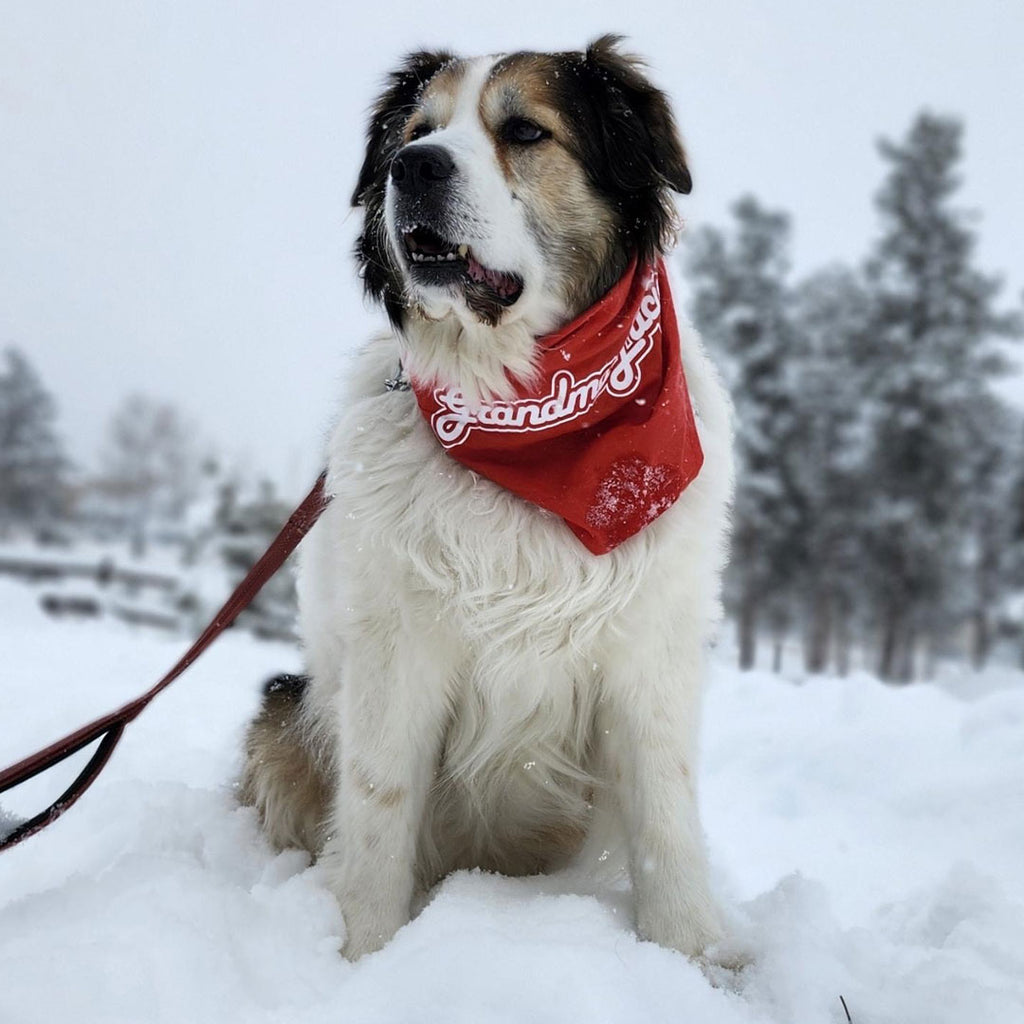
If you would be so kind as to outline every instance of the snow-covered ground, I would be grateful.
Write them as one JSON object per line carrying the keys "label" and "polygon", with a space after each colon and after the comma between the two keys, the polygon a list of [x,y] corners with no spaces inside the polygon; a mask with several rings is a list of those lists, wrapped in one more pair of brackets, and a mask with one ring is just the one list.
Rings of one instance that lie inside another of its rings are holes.
{"label": "snow-covered ground", "polygon": [[[766,674],[738,674],[721,658],[714,663],[704,734],[703,809],[718,885],[732,916],[733,946],[752,960],[743,971],[706,974],[678,954],[636,940],[630,928],[628,894],[613,885],[593,895],[580,877],[517,880],[466,872],[444,881],[428,907],[381,952],[352,965],[336,954],[344,924],[315,867],[296,851],[275,855],[264,844],[251,811],[235,807],[232,789],[241,732],[267,673],[298,667],[295,651],[230,633],[130,728],[109,769],[84,800],[50,830],[0,856],[0,1022],[4,1024],[202,1022],[445,1022],[674,1022],[814,1024],[846,1021],[841,995],[855,1024],[1017,1024],[1024,1017],[1024,675],[947,678],[944,685],[889,689],[865,676],[791,683]],[[0,579],[0,762],[5,764],[149,685],[179,653],[182,644],[112,623],[53,623],[40,614],[31,588]]]}

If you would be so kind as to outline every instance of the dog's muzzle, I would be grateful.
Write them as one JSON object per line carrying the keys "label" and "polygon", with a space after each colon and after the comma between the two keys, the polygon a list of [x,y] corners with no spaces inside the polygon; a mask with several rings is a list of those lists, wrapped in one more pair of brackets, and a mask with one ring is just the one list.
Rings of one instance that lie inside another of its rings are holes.
{"label": "dog's muzzle", "polygon": [[460,289],[471,306],[486,307],[492,311],[514,304],[522,293],[523,281],[519,273],[486,266],[476,258],[471,244],[459,237],[460,232],[453,222],[451,205],[459,175],[457,165],[449,150],[439,145],[414,143],[405,147],[395,156],[390,169],[398,241],[410,278],[419,285]]}

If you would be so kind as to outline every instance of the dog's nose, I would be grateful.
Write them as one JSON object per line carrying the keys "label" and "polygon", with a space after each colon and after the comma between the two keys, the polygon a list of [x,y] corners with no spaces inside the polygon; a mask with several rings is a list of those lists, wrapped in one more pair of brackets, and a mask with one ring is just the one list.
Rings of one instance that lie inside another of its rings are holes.
{"label": "dog's nose", "polygon": [[423,194],[432,187],[452,177],[455,170],[455,164],[449,152],[439,145],[416,145],[404,148],[395,158],[391,166],[391,177],[399,191],[411,195]]}

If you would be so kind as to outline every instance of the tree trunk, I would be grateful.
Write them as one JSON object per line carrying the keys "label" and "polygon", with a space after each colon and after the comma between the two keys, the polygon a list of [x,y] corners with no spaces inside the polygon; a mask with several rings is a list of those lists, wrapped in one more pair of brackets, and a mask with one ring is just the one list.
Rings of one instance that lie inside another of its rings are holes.
{"label": "tree trunk", "polygon": [[885,681],[892,681],[895,676],[897,652],[901,630],[900,614],[895,607],[890,606],[884,624],[878,664],[878,676]]}
{"label": "tree trunk", "polygon": [[915,656],[917,641],[916,632],[908,627],[904,632],[899,648],[899,654],[897,662],[897,680],[902,683],[909,683],[915,680]]}
{"label": "tree trunk", "polygon": [[774,639],[773,650],[773,658],[772,669],[775,674],[781,674],[783,663],[783,643],[784,637],[781,635],[776,635]]}
{"label": "tree trunk", "polygon": [[809,674],[821,674],[827,669],[830,635],[832,631],[832,604],[827,595],[818,594],[809,612],[809,622],[805,650],[805,668]]}
{"label": "tree trunk", "polygon": [[851,634],[845,621],[841,620],[836,625],[834,650],[835,656],[835,668],[838,675],[843,678],[847,677],[850,671],[851,655]]}
{"label": "tree trunk", "polygon": [[990,655],[992,638],[989,617],[985,609],[979,607],[973,614],[973,628],[971,658],[972,667],[979,671],[984,668]]}
{"label": "tree trunk", "polygon": [[930,633],[927,638],[925,644],[924,655],[923,678],[928,681],[934,680],[937,661],[938,642],[934,633]]}
{"label": "tree trunk", "polygon": [[756,598],[750,590],[745,588],[740,605],[738,619],[739,663],[740,670],[749,670],[754,667],[756,659]]}

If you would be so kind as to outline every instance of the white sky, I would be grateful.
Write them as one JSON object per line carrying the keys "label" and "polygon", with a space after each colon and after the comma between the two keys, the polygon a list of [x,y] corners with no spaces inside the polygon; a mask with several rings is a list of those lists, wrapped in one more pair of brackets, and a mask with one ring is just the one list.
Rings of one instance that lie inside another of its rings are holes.
{"label": "white sky", "polygon": [[427,44],[470,54],[522,48],[576,48],[603,31],[623,31],[673,98],[694,171],[695,192],[681,207],[689,224],[724,223],[728,206],[744,190],[795,215],[797,270],[861,256],[876,227],[870,199],[884,172],[873,143],[881,135],[900,137],[921,106],[967,120],[964,204],[980,211],[980,265],[1007,276],[1006,302],[1024,287],[1024,58],[1023,0],[778,0],[774,4],[721,0],[648,0],[643,6],[598,0],[561,4],[532,0],[494,6],[462,0],[352,4],[176,0],[172,3],[0,1],[0,343],[26,349],[61,402],[63,432],[81,463],[93,461],[109,413],[128,390],[175,400],[213,446],[298,493],[315,473],[345,351],[383,319],[364,308],[348,253],[358,223],[346,205],[361,157],[364,114],[384,74],[404,51]]}

